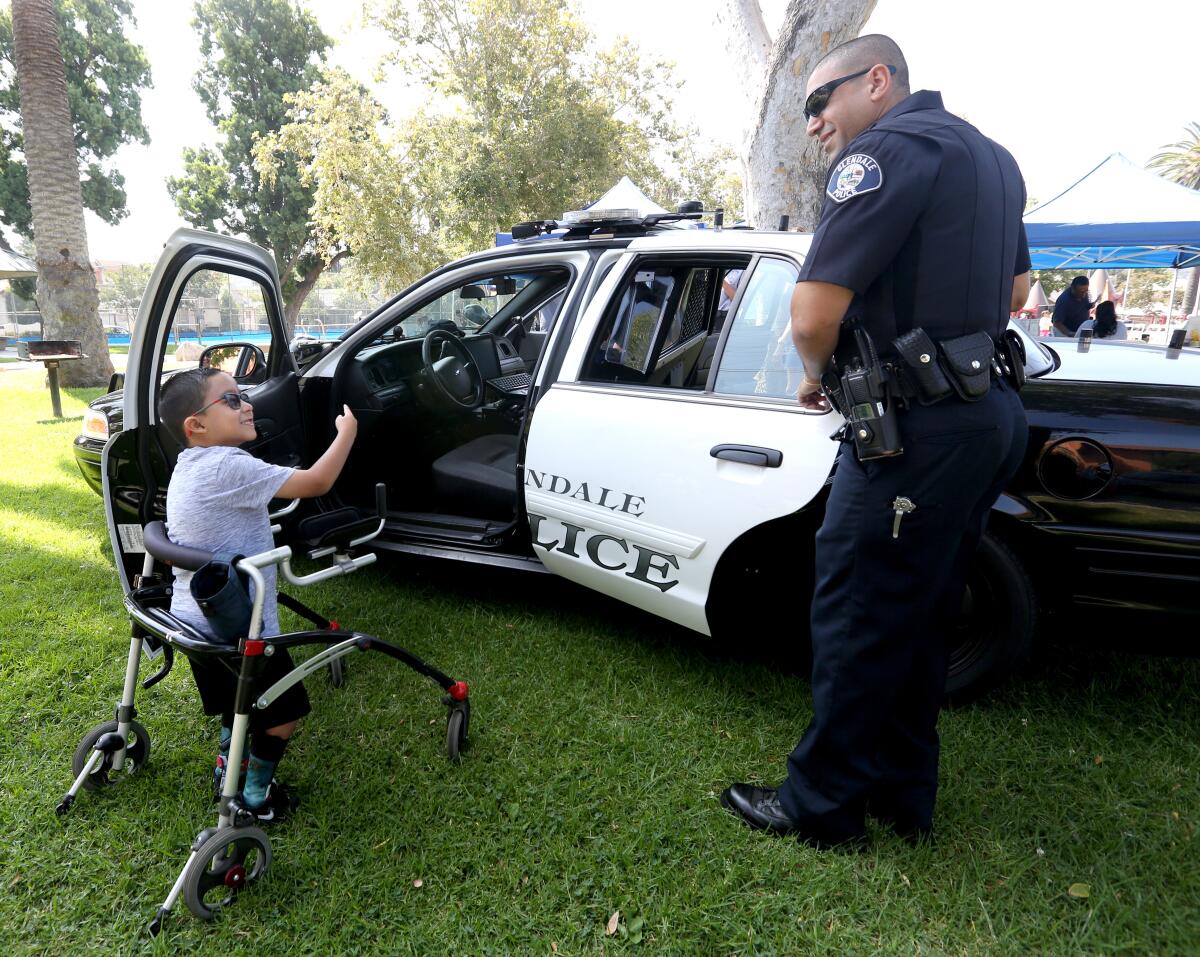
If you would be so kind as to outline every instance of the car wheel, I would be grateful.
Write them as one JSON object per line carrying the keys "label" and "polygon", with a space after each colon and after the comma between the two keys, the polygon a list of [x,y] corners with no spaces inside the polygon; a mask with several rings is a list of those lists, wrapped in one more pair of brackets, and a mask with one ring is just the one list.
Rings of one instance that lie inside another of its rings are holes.
{"label": "car wheel", "polygon": [[945,691],[948,704],[963,704],[976,699],[1011,675],[1027,659],[1037,621],[1036,593],[1029,576],[1012,550],[993,535],[985,533],[968,577],[960,614],[950,633],[949,662]]}

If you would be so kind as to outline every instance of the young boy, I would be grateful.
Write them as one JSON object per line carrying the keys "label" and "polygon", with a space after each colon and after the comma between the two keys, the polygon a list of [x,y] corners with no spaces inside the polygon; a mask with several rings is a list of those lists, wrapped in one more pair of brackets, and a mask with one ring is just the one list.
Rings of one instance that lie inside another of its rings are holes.
{"label": "young boy", "polygon": [[[256,437],[253,408],[229,374],[209,367],[174,374],[162,387],[159,406],[161,420],[183,448],[169,483],[167,498],[167,530],[173,542],[221,554],[253,555],[274,548],[267,507],[271,499],[311,498],[328,492],[341,472],[357,433],[357,421],[348,407],[335,419],[336,436],[327,450],[310,469],[297,469],[265,463],[238,447]],[[262,824],[282,819],[295,807],[296,802],[274,777],[274,771],[299,720],[311,710],[302,683],[292,687],[264,711],[251,712],[251,739],[242,795],[244,804]],[[225,662],[202,664],[190,662],[206,715],[222,715],[221,742],[214,778],[219,792],[232,732],[236,672]],[[176,569],[171,613],[207,635],[213,634],[190,592],[191,571]],[[262,636],[279,635],[275,565],[262,570],[266,592],[263,605]],[[267,659],[262,680],[267,687],[293,669],[287,649],[279,649]]]}

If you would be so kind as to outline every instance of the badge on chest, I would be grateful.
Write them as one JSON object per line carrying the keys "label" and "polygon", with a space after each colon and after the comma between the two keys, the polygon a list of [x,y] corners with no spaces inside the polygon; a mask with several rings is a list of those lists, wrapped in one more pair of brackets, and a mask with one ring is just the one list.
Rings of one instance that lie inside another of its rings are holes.
{"label": "badge on chest", "polygon": [[832,171],[827,188],[827,194],[834,202],[841,203],[855,196],[878,190],[882,184],[882,171],[878,162],[868,154],[854,153],[843,158]]}

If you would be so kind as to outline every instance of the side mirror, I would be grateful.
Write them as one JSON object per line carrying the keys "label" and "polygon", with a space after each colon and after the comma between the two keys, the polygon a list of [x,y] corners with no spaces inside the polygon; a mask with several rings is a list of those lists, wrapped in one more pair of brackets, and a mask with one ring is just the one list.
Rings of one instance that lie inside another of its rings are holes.
{"label": "side mirror", "polygon": [[205,349],[199,359],[199,368],[214,368],[229,374],[238,382],[244,384],[257,384],[267,380],[268,366],[265,354],[260,347],[252,343],[239,343],[235,342],[212,346]]}
{"label": "side mirror", "polygon": [[110,378],[107,389],[108,393],[112,393],[117,391],[123,389],[125,378],[124,373],[114,372]]}

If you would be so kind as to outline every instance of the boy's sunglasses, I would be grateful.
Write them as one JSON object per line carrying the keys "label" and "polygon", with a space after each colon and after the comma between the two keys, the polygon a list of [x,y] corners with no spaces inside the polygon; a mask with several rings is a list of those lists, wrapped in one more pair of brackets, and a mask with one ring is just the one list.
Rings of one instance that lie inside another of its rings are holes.
{"label": "boy's sunglasses", "polygon": [[[803,111],[806,121],[810,121],[824,111],[833,93],[840,85],[869,73],[873,66],[849,75],[844,76],[824,84],[813,90],[806,100]],[[896,67],[892,65],[887,65],[890,74],[895,75]]]}
{"label": "boy's sunglasses", "polygon": [[218,403],[223,402],[232,410],[236,411],[240,410],[244,400],[242,395],[238,392],[233,391],[223,393],[215,399],[198,410],[192,413],[192,415],[199,415]]}

